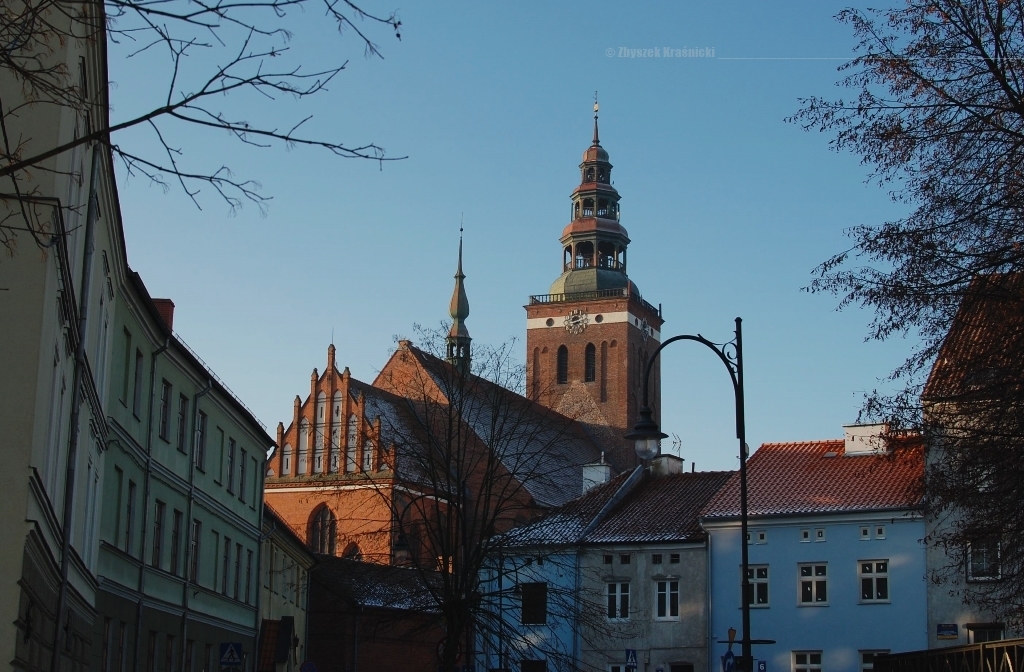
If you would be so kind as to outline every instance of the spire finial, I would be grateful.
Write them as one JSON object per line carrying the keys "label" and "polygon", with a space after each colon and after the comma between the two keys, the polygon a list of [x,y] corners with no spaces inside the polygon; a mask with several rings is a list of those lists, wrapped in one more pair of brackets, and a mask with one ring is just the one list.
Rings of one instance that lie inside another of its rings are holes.
{"label": "spire finial", "polygon": [[598,120],[599,105],[598,100],[598,93],[595,89],[594,102],[594,126],[593,145],[599,145]]}

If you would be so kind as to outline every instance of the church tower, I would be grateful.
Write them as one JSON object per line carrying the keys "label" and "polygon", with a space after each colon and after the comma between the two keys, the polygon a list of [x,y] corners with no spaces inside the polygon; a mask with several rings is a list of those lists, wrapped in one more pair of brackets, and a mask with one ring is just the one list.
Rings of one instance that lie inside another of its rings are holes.
{"label": "church tower", "polygon": [[460,229],[460,236],[457,271],[455,275],[455,285],[449,308],[449,313],[452,320],[452,325],[446,343],[446,349],[447,361],[463,374],[470,372],[471,354],[471,340],[465,321],[469,314],[469,304],[464,285],[465,276],[462,267],[462,234]]}
{"label": "church tower", "polygon": [[[606,452],[607,460],[620,471],[638,464],[631,442],[623,438],[636,422],[642,399],[643,363],[658,346],[663,322],[660,309],[643,299],[637,287],[627,276],[627,248],[630,242],[626,229],[620,224],[619,194],[612,184],[609,154],[599,143],[598,106],[595,101],[593,139],[580,164],[581,182],[571,195],[571,222],[561,231],[562,270],[547,294],[531,296],[527,307],[527,392],[534,400],[579,421]],[[655,419],[660,419],[660,368],[657,363],[651,373],[650,400]]]}

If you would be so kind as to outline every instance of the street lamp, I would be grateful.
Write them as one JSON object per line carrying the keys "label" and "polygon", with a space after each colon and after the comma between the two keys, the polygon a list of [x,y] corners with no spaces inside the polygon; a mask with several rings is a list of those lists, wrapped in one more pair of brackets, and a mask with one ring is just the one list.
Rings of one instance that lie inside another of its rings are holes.
{"label": "street lamp", "polygon": [[652,367],[662,349],[674,342],[686,340],[699,342],[715,352],[727,368],[733,385],[735,398],[736,430],[740,452],[741,539],[742,577],[742,596],[741,601],[742,621],[741,657],[738,668],[746,672],[752,672],[751,643],[768,643],[767,640],[752,640],[750,636],[750,615],[748,563],[748,519],[746,462],[748,449],[746,444],[745,433],[741,317],[735,318],[735,336],[732,341],[722,344],[713,343],[699,334],[674,336],[663,342],[652,354],[646,363],[643,381],[643,403],[639,413],[640,417],[632,432],[626,434],[625,438],[634,440],[636,453],[644,462],[658,455],[660,440],[667,437],[653,419],[649,401],[649,378]]}

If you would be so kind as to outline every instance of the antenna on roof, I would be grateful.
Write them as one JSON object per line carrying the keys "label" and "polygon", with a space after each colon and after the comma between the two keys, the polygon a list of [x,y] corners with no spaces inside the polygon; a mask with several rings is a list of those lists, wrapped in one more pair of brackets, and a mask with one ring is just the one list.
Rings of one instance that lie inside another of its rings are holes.
{"label": "antenna on roof", "polygon": [[682,457],[681,451],[682,443],[681,439],[677,433],[672,433],[672,451],[676,456]]}

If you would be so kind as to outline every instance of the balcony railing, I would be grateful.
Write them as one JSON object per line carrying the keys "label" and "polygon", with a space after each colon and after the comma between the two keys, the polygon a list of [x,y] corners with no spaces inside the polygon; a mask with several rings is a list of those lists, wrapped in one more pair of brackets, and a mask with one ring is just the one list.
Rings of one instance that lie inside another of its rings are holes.
{"label": "balcony railing", "polygon": [[[579,270],[591,268],[595,267],[593,259],[589,257],[578,257],[573,260],[563,264],[563,271]],[[620,262],[613,258],[599,258],[596,267],[621,272],[625,272],[626,268],[625,264]]]}
{"label": "balcony railing", "polygon": [[1024,638],[1011,640],[1000,640],[979,644],[882,655],[875,658],[874,668],[875,672],[1018,672],[1024,669]]}
{"label": "balcony railing", "polygon": [[557,294],[531,295],[529,301],[530,305],[595,300],[599,299],[625,297],[635,301],[648,310],[660,316],[662,311],[645,300],[638,294],[630,292],[628,287],[593,291]]}

